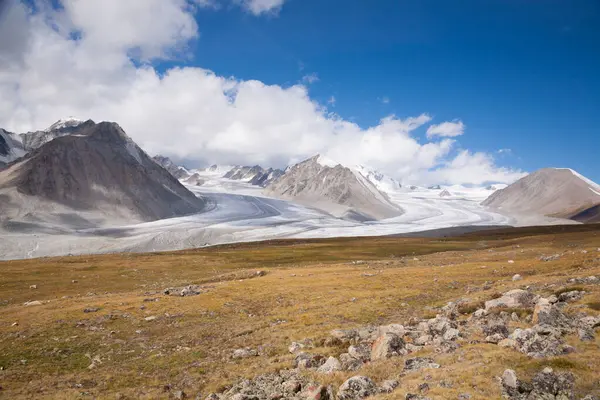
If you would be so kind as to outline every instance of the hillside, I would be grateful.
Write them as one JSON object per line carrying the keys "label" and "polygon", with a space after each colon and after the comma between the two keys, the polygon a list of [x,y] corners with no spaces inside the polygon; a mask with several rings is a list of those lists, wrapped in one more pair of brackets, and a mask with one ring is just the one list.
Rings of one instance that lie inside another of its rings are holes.
{"label": "hillside", "polygon": [[[504,388],[499,381],[507,369],[514,370],[524,387],[545,367],[552,367],[553,374],[574,373],[573,381],[550,380],[550,384],[572,382],[572,399],[600,393],[597,374],[600,364],[598,329],[581,331],[591,339],[581,340],[577,329],[558,334],[557,328],[545,328],[549,335],[535,336],[541,345],[557,335],[548,351],[572,345],[574,352],[537,358],[523,354],[523,348],[504,347],[510,340],[496,344],[487,331],[502,335],[532,331],[532,315],[545,315],[524,304],[520,308],[492,309],[474,316],[476,310],[510,290],[528,288],[532,296],[548,299],[556,295],[557,306],[547,308],[557,315],[547,323],[570,323],[584,317],[595,322],[600,315],[600,281],[587,277],[600,275],[598,225],[499,231],[445,239],[369,238],[273,241],[158,254],[87,256],[1,262],[0,360],[3,395],[7,398],[163,398],[238,399],[231,394],[244,388],[246,395],[267,400],[286,384],[297,393],[283,398],[308,398],[309,389],[342,395],[342,384],[351,377],[364,376],[373,382],[368,399],[404,399],[410,394],[436,399],[500,399]],[[380,329],[387,329],[386,336],[405,335],[391,353],[373,353],[369,337]],[[421,327],[449,333],[424,339],[413,334]],[[347,355],[376,359],[365,363]],[[329,357],[343,361],[341,371]],[[332,370],[328,373],[321,365],[327,360]],[[453,301],[457,308],[443,307]]]}

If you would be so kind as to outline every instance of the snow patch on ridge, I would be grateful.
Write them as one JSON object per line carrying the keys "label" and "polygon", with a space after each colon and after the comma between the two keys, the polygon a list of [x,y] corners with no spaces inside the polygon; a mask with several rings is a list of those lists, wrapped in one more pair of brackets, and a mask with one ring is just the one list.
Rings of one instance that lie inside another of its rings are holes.
{"label": "snow patch on ridge", "polygon": [[569,168],[556,168],[554,169],[561,170],[566,170],[570,171],[573,175],[580,179],[590,186],[592,191],[597,194],[600,195],[599,190],[600,192],[600,185],[599,185],[593,181],[574,170]]}
{"label": "snow patch on ridge", "polygon": [[319,155],[316,160],[320,165],[328,167],[333,168],[340,164],[329,158],[325,156],[321,155]]}
{"label": "snow patch on ridge", "polygon": [[43,131],[47,132],[51,132],[50,131],[59,129],[75,127],[85,122],[85,121],[78,119],[74,117],[66,117],[68,118],[60,119],[48,128]]}

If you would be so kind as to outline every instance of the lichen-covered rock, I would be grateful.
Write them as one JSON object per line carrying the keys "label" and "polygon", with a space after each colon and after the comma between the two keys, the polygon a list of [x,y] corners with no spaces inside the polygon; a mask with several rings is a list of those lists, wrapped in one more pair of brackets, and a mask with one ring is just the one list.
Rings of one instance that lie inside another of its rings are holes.
{"label": "lichen-covered rock", "polygon": [[362,399],[377,393],[377,388],[374,382],[370,378],[363,376],[354,376],[345,381],[339,388],[337,395],[339,400],[355,400]]}
{"label": "lichen-covered rock", "polygon": [[580,300],[585,294],[585,292],[583,291],[574,290],[572,291],[562,293],[558,296],[558,300],[562,302],[568,302]]}
{"label": "lichen-covered rock", "polygon": [[393,333],[386,333],[378,338],[373,344],[371,350],[371,361],[389,358],[395,356],[408,354],[405,348],[405,344],[401,337]]}
{"label": "lichen-covered rock", "polygon": [[532,321],[533,324],[542,325],[546,325],[562,329],[563,330],[570,330],[572,325],[571,321],[569,319],[556,305],[552,304],[545,298],[540,298],[534,309]]}
{"label": "lichen-covered rock", "polygon": [[409,371],[417,371],[422,369],[429,368],[435,369],[440,368],[440,365],[434,362],[434,360],[430,358],[416,357],[417,358],[412,358],[405,360],[404,371],[408,372]]}
{"label": "lichen-covered rock", "polygon": [[241,349],[236,349],[233,353],[231,358],[238,359],[254,357],[258,356],[258,352],[256,350],[248,348],[245,348]]}
{"label": "lichen-covered rock", "polygon": [[343,368],[341,363],[337,358],[333,357],[329,357],[325,363],[318,368],[317,371],[319,373],[326,374],[330,374],[334,372],[339,371]]}
{"label": "lichen-covered rock", "polygon": [[537,325],[532,328],[524,329],[517,329],[508,337],[516,342],[515,348],[519,351],[533,358],[539,358],[562,355],[572,352],[573,348],[563,343],[562,339],[562,335],[560,331],[551,327]]}
{"label": "lichen-covered rock", "polygon": [[519,289],[515,289],[505,293],[499,298],[491,300],[485,302],[485,309],[488,311],[497,308],[533,308],[539,298],[540,297],[528,291]]}
{"label": "lichen-covered rock", "polygon": [[325,361],[323,356],[302,352],[297,354],[294,363],[294,368],[305,369],[317,368],[321,366]]}
{"label": "lichen-covered rock", "polygon": [[384,393],[389,393],[393,392],[396,388],[398,388],[400,384],[399,381],[395,380],[384,380],[379,387],[379,392]]}

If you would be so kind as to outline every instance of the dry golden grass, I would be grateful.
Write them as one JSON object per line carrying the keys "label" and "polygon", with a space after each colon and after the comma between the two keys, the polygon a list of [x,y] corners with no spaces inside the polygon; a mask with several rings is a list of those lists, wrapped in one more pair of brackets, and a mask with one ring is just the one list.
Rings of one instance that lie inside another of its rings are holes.
{"label": "dry golden grass", "polygon": [[[439,239],[367,238],[264,242],[158,254],[86,256],[0,262],[0,397],[47,399],[103,398],[170,398],[165,384],[194,396],[221,389],[239,378],[290,367],[293,357],[286,349],[291,341],[312,338],[318,343],[333,329],[373,324],[402,323],[413,317],[433,316],[445,302],[467,297],[472,308],[506,290],[532,285],[538,293],[548,295],[574,285],[566,285],[568,277],[600,275],[600,227],[513,230]],[[431,355],[443,368],[403,376],[399,390],[381,399],[402,399],[430,374],[430,382],[451,381],[453,388],[443,388],[431,383],[430,398],[456,398],[461,393],[470,393],[474,399],[500,398],[496,377],[509,367],[527,378],[545,365],[572,370],[578,375],[577,388],[581,393],[598,390],[600,363],[599,340],[584,344],[570,337],[577,353],[544,361],[532,360],[519,353],[493,345],[464,343],[455,354]],[[399,376],[402,369],[403,357],[366,366],[359,372],[378,381]],[[195,284],[205,287],[207,292],[195,297],[171,297],[162,295],[162,288]],[[600,288],[576,284],[590,293],[574,305],[591,314],[598,314],[596,304],[600,303]],[[251,359],[231,360],[232,350],[242,347],[262,348],[262,355]],[[338,385],[353,373],[338,373],[318,380]],[[539,262],[540,255],[563,254],[558,261]],[[313,350],[324,354],[339,354],[342,349],[322,348]],[[44,305],[23,306],[29,300],[41,300]],[[269,272],[264,276],[252,279],[258,269]],[[511,277],[518,272],[524,280],[512,283]],[[83,313],[88,306],[101,309],[94,313]]]}

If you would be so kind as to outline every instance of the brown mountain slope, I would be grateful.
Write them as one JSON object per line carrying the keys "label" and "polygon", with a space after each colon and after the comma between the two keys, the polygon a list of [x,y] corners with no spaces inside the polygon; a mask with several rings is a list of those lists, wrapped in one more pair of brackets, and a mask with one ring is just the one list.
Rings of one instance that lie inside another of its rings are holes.
{"label": "brown mountain slope", "polygon": [[148,221],[199,212],[204,208],[204,201],[191,193],[163,168],[151,160],[124,132],[117,124],[104,122],[97,124],[85,124],[67,136],[59,137],[43,145],[29,154],[23,159],[0,173],[0,190],[10,197],[12,188],[13,205],[18,207],[21,199],[16,200],[14,189],[21,195],[46,200],[77,210],[100,210],[107,214],[131,214],[133,218]]}
{"label": "brown mountain slope", "polygon": [[600,203],[600,186],[577,173],[569,169],[546,168],[537,171],[521,179],[504,189],[496,191],[487,199],[482,204],[486,206],[510,213],[542,215],[564,218],[569,218],[580,211],[585,210]]}

